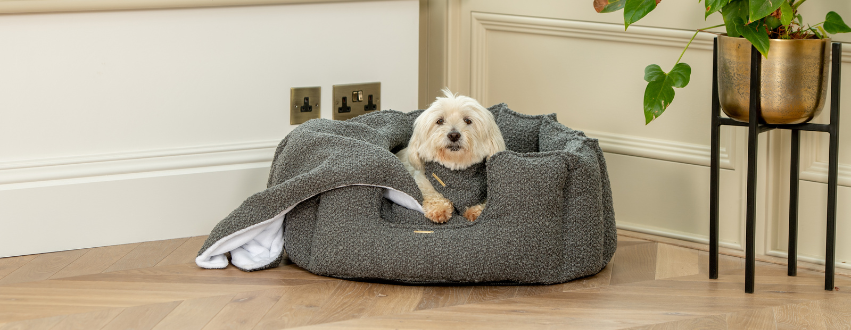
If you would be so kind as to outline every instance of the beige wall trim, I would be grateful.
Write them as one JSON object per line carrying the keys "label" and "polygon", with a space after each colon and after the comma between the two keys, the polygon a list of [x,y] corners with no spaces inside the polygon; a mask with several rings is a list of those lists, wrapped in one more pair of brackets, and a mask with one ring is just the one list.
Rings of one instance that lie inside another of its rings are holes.
{"label": "beige wall trim", "polygon": [[[626,222],[618,219],[616,226],[619,231],[624,230],[663,237],[704,244],[708,244],[709,240],[707,236],[700,236],[689,233],[676,232],[669,229],[655,228],[648,226]],[[721,241],[719,245],[724,248],[743,251],[744,249],[741,244]]]}
{"label": "beige wall trim", "polygon": [[[825,265],[826,261],[824,259],[799,255],[798,254],[797,260],[818,265]],[[780,250],[770,250],[766,252],[766,255],[788,259],[788,253]],[[851,269],[851,265],[844,263],[840,262],[835,263],[836,268]]]}
{"label": "beige wall trim", "polygon": [[[803,180],[823,183],[827,183],[828,179],[828,162],[824,161],[816,161],[811,163],[809,167],[802,166],[803,169],[800,173],[800,179]],[[840,164],[838,166],[838,171],[837,184],[841,186],[851,187],[851,165],[847,164]]]}
{"label": "beige wall trim", "polygon": [[[138,152],[56,158],[15,162],[0,163],[0,190],[8,190],[86,182],[91,182],[176,174],[167,172],[180,170],[182,174],[188,170],[194,173],[204,172],[213,167],[232,166],[247,168],[268,167],[279,141],[268,141],[187,148],[176,148]],[[199,172],[198,168],[207,168]]]}
{"label": "beige wall trim", "polygon": [[458,49],[461,0],[420,0],[420,43],[419,58],[420,68],[418,105],[421,109],[425,109],[440,93],[441,88],[449,87],[453,92],[467,93],[460,89],[452,73],[459,71],[453,68],[457,65]]}
{"label": "beige wall trim", "polygon": [[420,0],[419,13],[419,38],[418,61],[418,109],[426,109],[428,88],[428,70],[429,66],[428,47],[429,25],[429,15],[428,11],[429,5],[429,0]]}
{"label": "beige wall trim", "polygon": [[[260,5],[293,4],[301,4],[335,2],[352,2],[365,0],[217,0],[213,1],[205,0],[123,0],[119,1],[103,0],[0,0],[0,14],[13,14],[59,12],[102,11],[125,10],[160,9],[214,7]],[[392,1],[390,0],[370,0],[374,1]]]}
{"label": "beige wall trim", "polygon": [[[587,136],[598,139],[600,146],[604,152],[681,163],[710,167],[710,146],[687,143],[676,141],[655,139],[597,131],[582,130]],[[728,151],[728,147],[724,145],[721,149],[720,165],[722,169],[736,170]],[[731,138],[725,143],[730,146]]]}
{"label": "beige wall trim", "polygon": [[[476,98],[485,103],[489,103],[486,93],[488,89],[487,64],[487,31],[500,31],[597,40],[624,43],[633,43],[656,46],[680,48],[691,39],[694,32],[679,30],[634,26],[625,32],[620,24],[601,23],[499,14],[472,12],[471,41],[471,86],[470,96]],[[693,49],[712,50],[714,35],[707,33],[700,33],[689,48]]]}

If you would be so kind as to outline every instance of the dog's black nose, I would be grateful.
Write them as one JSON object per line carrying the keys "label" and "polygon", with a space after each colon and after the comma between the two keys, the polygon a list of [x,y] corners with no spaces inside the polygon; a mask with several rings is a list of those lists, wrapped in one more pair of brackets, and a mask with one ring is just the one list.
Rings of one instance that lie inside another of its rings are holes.
{"label": "dog's black nose", "polygon": [[461,135],[459,132],[450,132],[447,136],[451,142],[456,142],[460,139]]}

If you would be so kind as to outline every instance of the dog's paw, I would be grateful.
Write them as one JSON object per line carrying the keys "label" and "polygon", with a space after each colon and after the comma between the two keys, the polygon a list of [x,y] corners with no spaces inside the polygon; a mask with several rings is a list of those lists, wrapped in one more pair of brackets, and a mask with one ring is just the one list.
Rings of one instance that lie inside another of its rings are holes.
{"label": "dog's paw", "polygon": [[484,204],[481,204],[473,206],[467,208],[464,213],[463,216],[470,221],[475,221],[481,214],[485,206]]}
{"label": "dog's paw", "polygon": [[439,223],[443,223],[447,221],[451,218],[454,209],[452,203],[448,199],[444,198],[430,198],[423,201],[423,206],[424,212],[426,217],[434,222]]}

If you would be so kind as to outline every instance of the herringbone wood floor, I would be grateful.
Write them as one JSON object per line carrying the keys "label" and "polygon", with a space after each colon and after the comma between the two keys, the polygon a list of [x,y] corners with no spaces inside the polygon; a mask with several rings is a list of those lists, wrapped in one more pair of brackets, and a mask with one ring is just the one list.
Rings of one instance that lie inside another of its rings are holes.
{"label": "herringbone wood floor", "polygon": [[743,294],[743,259],[723,255],[720,280],[707,279],[708,254],[700,250],[633,238],[644,236],[621,233],[617,253],[609,266],[596,276],[552,286],[405,286],[345,281],[313,275],[293,265],[248,274],[232,268],[221,270],[202,270],[192,262],[205,237],[197,237],[0,259],[0,330],[20,329],[274,329],[298,327],[348,329],[471,329],[580,328],[599,329],[636,327],[646,329],[851,329],[851,279],[837,275],[838,291],[823,291],[823,273],[801,269],[798,277],[786,277],[785,266],[758,262],[756,294]]}

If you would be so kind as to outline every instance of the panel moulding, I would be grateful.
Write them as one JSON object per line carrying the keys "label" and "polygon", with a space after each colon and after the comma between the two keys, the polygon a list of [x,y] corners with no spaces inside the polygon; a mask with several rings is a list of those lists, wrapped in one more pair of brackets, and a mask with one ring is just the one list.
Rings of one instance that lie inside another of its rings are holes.
{"label": "panel moulding", "polygon": [[[471,32],[471,97],[481,100],[487,100],[488,81],[487,66],[487,31],[502,31],[570,38],[592,39],[622,43],[635,43],[655,46],[680,47],[691,39],[693,32],[686,31],[635,26],[625,32],[620,24],[600,23],[473,12]],[[599,139],[601,147],[605,152],[704,166],[710,166],[710,146],[703,145],[602,132],[585,131],[588,136]],[[735,170],[729,151],[735,142],[735,130],[729,130],[726,134],[726,145],[721,147],[721,168]],[[712,50],[713,37],[706,34],[699,34],[690,47],[694,49]]]}
{"label": "panel moulding", "polygon": [[107,11],[124,10],[163,9],[215,7],[259,5],[302,4],[333,2],[352,2],[365,0],[224,0],[214,1],[192,0],[132,0],[120,1],[98,0],[47,0],[31,1],[9,0],[0,0],[0,14],[42,13],[55,12]]}
{"label": "panel moulding", "polygon": [[207,172],[214,170],[226,170],[268,167],[274,155],[278,140],[186,148],[174,148],[136,152],[56,158],[0,163],[0,190],[7,190],[68,184],[116,180],[155,176]]}
{"label": "panel moulding", "polygon": [[[703,166],[710,166],[710,146],[674,141],[648,138],[604,132],[583,130],[587,136],[598,139],[601,148],[604,152],[632,156]],[[734,170],[735,168],[726,147],[722,147],[720,157],[720,168]]]}

